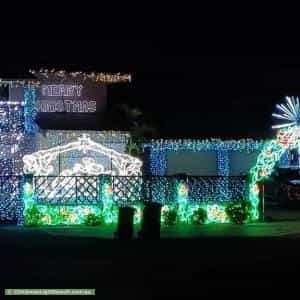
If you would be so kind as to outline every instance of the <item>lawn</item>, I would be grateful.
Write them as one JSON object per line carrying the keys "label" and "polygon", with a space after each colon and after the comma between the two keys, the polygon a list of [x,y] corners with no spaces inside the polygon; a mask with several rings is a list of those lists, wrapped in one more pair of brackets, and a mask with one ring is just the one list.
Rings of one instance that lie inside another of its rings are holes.
{"label": "lawn", "polygon": [[[0,282],[7,287],[19,286],[36,287],[93,287],[101,285],[111,295],[120,291],[119,296],[129,296],[124,289],[135,291],[143,287],[149,288],[149,294],[143,294],[143,299],[150,299],[153,287],[161,286],[178,288],[184,283],[193,282],[193,286],[198,290],[207,287],[228,287],[242,286],[247,287],[270,286],[275,282],[282,284],[283,280],[295,280],[300,266],[300,222],[299,213],[289,218],[290,214],[278,213],[274,222],[239,225],[232,224],[184,225],[162,227],[161,233],[162,239],[155,241],[145,241],[136,239],[132,241],[119,241],[112,238],[115,231],[115,226],[83,227],[52,227],[28,228],[10,225],[0,225],[1,268],[0,273]],[[137,293],[130,298],[140,299],[141,295]],[[135,232],[139,231],[137,226]],[[180,281],[180,286],[176,284]]]}
{"label": "lawn", "polygon": [[[200,225],[180,224],[169,226],[161,226],[161,238],[165,239],[174,238],[192,238],[215,237],[291,237],[300,235],[300,220],[287,220],[285,221],[281,221],[254,223],[245,224],[241,225],[237,224],[212,224]],[[116,224],[111,225],[89,226],[72,226],[58,227],[54,226],[32,227],[23,227],[11,225],[1,226],[0,229],[1,235],[9,236],[10,233],[15,236],[25,236],[29,235],[40,236],[50,236],[81,237],[107,239],[113,239],[116,228]],[[137,234],[140,229],[140,226],[136,225],[134,229],[134,238],[137,238]]]}

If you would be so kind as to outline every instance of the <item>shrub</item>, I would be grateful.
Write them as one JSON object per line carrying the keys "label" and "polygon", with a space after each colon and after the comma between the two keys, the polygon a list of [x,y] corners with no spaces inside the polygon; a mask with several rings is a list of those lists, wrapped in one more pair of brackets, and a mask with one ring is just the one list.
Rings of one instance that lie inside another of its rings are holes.
{"label": "shrub", "polygon": [[245,222],[250,218],[251,205],[252,204],[246,201],[242,201],[240,202],[234,202],[229,204],[226,209],[226,212],[230,220],[235,223],[241,224]]}
{"label": "shrub", "polygon": [[162,213],[163,219],[165,224],[168,225],[172,225],[176,224],[178,216],[177,209],[175,208],[169,208],[171,209],[164,210]]}
{"label": "shrub", "polygon": [[33,207],[26,209],[25,214],[25,225],[28,226],[36,226],[40,225],[42,216],[40,212],[36,206],[33,206]]}
{"label": "shrub", "polygon": [[194,210],[190,218],[191,225],[192,224],[196,225],[200,224],[204,224],[206,222],[207,218],[207,214],[206,210],[202,208],[197,208],[199,209]]}
{"label": "shrub", "polygon": [[91,213],[87,215],[84,221],[84,224],[88,226],[97,226],[102,224],[103,223],[103,219],[101,215],[97,215],[93,213]]}

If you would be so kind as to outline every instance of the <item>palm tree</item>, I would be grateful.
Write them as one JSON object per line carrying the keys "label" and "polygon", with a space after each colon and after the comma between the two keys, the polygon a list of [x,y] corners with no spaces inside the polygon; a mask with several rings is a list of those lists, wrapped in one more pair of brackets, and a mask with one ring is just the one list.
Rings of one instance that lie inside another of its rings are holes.
{"label": "palm tree", "polygon": [[158,136],[158,123],[151,114],[143,112],[137,107],[132,107],[129,105],[124,103],[113,106],[108,114],[109,124],[110,129],[115,129],[128,131],[131,133],[131,137],[128,143],[127,148],[128,153],[135,156],[140,156],[141,152],[141,144],[150,139]]}

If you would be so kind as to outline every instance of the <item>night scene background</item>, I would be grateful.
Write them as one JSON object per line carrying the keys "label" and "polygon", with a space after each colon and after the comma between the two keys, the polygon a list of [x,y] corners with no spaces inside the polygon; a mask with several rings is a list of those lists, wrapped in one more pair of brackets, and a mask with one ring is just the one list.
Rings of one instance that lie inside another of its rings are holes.
{"label": "night scene background", "polygon": [[[276,103],[283,103],[284,96],[300,96],[300,56],[290,55],[255,55],[257,51],[243,55],[233,51],[226,51],[213,45],[214,51],[204,51],[205,41],[200,38],[191,39],[172,38],[168,39],[116,40],[2,40],[0,67],[0,78],[30,78],[29,69],[37,70],[41,68],[71,71],[125,73],[132,73],[132,82],[114,84],[108,87],[108,106],[124,103],[137,107],[152,117],[159,129],[158,138],[178,139],[182,138],[201,139],[211,138],[232,139],[273,139],[277,134],[271,129]],[[200,299],[205,287],[245,288],[272,287],[277,283],[282,284],[284,279],[289,280],[288,285],[294,280],[298,281],[300,244],[299,209],[285,211],[276,210],[276,215],[263,222],[248,225],[216,224],[199,226],[196,237],[185,238],[193,231],[180,226],[178,232],[168,229],[166,237],[156,241],[137,240],[123,242],[106,236],[105,230],[75,228],[74,236],[71,229],[31,228],[23,231],[17,227],[3,226],[0,231],[1,264],[0,281],[4,288],[11,287],[13,283],[18,287],[66,288],[70,287],[93,288],[102,285],[99,295],[106,299],[113,294],[121,299],[151,299],[153,286],[166,288],[165,295],[178,294],[178,289],[183,287],[185,283],[193,283],[193,288],[183,288],[183,298],[191,299],[194,291]],[[220,40],[224,48],[229,41]],[[62,124],[62,129],[68,129],[67,124]]]}
{"label": "night scene background", "polygon": [[220,138],[224,139],[255,138],[272,138],[275,133],[271,130],[272,120],[271,114],[275,109],[275,104],[282,102],[284,96],[299,96],[300,57],[296,56],[216,55],[202,55],[202,47],[196,43],[176,40],[48,40],[8,40],[3,42],[6,46],[1,48],[1,52],[5,60],[1,60],[0,77],[5,78],[28,78],[28,69],[50,68],[61,69],[70,71],[127,72],[131,73],[133,78],[132,83],[114,85],[110,88],[108,97],[109,105],[116,103],[128,103],[152,115],[159,128],[160,136],[166,138]]}

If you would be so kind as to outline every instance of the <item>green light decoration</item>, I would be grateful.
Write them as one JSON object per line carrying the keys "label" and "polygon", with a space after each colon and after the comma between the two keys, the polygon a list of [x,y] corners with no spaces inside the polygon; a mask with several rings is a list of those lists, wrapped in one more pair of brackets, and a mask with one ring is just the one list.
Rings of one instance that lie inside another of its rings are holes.
{"label": "green light decoration", "polygon": [[103,208],[102,212],[104,219],[104,223],[108,224],[115,223],[117,222],[118,216],[118,211],[117,207],[113,201],[113,191],[111,183],[108,177],[106,181],[102,186],[102,191],[101,189],[102,194],[102,198]]}
{"label": "green light decoration", "polygon": [[[225,223],[229,223],[229,219],[227,214],[225,205],[213,204],[203,204],[199,205],[187,205],[184,213],[180,212],[179,207],[178,209],[174,206],[170,205],[166,205],[162,207],[161,220],[162,224],[168,225],[172,225],[177,223],[194,224]],[[198,220],[194,219],[197,218]]]}
{"label": "green light decoration", "polygon": [[35,226],[38,225],[67,225],[84,224],[86,219],[88,215],[94,214],[96,216],[100,216],[102,212],[100,206],[94,205],[63,206],[44,205],[40,205],[35,203],[34,194],[34,189],[32,181],[32,176],[28,176],[24,182],[23,191],[24,213],[24,221],[25,225]]}
{"label": "green light decoration", "polygon": [[[75,225],[84,224],[89,215],[101,216],[101,209],[97,206],[88,205],[72,206],[62,206],[40,205],[35,205],[34,208],[40,213],[39,218],[37,221],[38,225]],[[31,210],[27,210],[27,213],[25,210],[25,225],[31,216],[30,214]]]}
{"label": "green light decoration", "polygon": [[171,205],[164,205],[161,209],[161,223],[165,225],[173,225],[177,223],[178,221],[178,211],[176,207],[177,206]]}
{"label": "green light decoration", "polygon": [[195,212],[200,209],[203,210],[206,215],[206,220],[202,223],[225,223],[229,221],[226,212],[226,206],[218,204],[207,204],[196,205],[188,202],[188,198],[189,188],[188,184],[183,181],[179,181],[176,187],[177,196],[176,197],[176,205],[166,205],[162,207],[162,211],[161,218],[162,223],[167,224],[167,223],[172,224],[177,222],[184,223],[193,223],[193,219],[195,216]]}
{"label": "green light decoration", "polygon": [[[219,204],[205,204],[198,206],[207,212],[207,219],[206,223],[213,222],[217,222],[224,223],[234,221],[238,223],[243,223],[247,221],[255,221],[259,219],[259,203],[260,183],[271,175],[277,163],[289,148],[293,148],[297,146],[300,133],[300,108],[299,99],[294,97],[286,97],[287,103],[276,106],[280,113],[272,115],[278,119],[286,123],[273,125],[273,128],[279,129],[276,139],[268,141],[260,145],[261,153],[258,155],[256,163],[251,169],[249,173],[248,195],[248,199],[244,199],[235,203]],[[186,194],[178,192],[177,203],[177,207],[171,206],[164,206],[162,209],[162,215],[161,222],[166,223],[169,218],[171,211],[175,220],[174,214],[176,213],[179,222],[189,222],[191,218],[196,210],[192,205],[187,203],[188,197],[188,189]],[[170,148],[170,146],[161,142],[156,145],[161,150],[167,150],[161,146]],[[178,150],[181,143],[177,143],[177,147],[173,148]],[[178,191],[183,188],[183,186],[178,186]]]}
{"label": "green light decoration", "polygon": [[[75,206],[45,205],[36,204],[34,198],[34,189],[32,183],[32,178],[29,177],[24,184],[23,189],[24,213],[25,225],[31,226],[52,225],[72,225],[89,224],[88,219],[98,218],[102,220],[104,224],[108,224],[117,223],[118,219],[118,206],[113,201],[113,192],[109,177],[103,182],[101,189],[102,207],[99,205],[79,205]],[[141,222],[142,214],[142,205],[135,205],[134,224],[138,224]]]}
{"label": "green light decoration", "polygon": [[183,181],[179,181],[176,187],[176,202],[172,204],[163,206],[161,210],[161,222],[165,225],[173,225],[177,223],[192,224],[226,223],[234,222],[237,223],[244,223],[253,220],[253,205],[245,199],[242,199],[234,201],[227,201],[217,205],[214,201],[199,204],[189,203],[188,200],[189,188],[188,184]]}
{"label": "green light decoration", "polygon": [[[240,199],[233,202],[225,201],[221,204],[216,204],[213,200],[209,202],[199,204],[189,203],[189,188],[188,183],[180,180],[175,187],[175,201],[171,204],[162,207],[161,220],[163,224],[190,223],[196,224],[219,223],[228,223],[237,220],[236,223],[243,223],[249,221],[256,221],[259,217],[259,212],[258,208],[259,200],[259,183],[269,177],[273,171],[276,164],[288,148],[296,146],[299,134],[299,128],[295,126],[279,130],[276,139],[266,142],[263,147],[262,152],[258,155],[256,165],[250,170],[248,199]],[[42,205],[35,203],[32,177],[25,178],[23,189],[24,213],[25,224],[34,225],[62,225],[85,224],[87,216],[103,217],[103,223],[116,223],[118,218],[118,208],[113,199],[113,190],[110,177],[108,175],[100,184],[102,204],[96,205],[60,206],[46,205]],[[140,224],[142,216],[142,205],[135,205],[134,224]],[[202,211],[197,212],[200,208]]]}
{"label": "green light decoration", "polygon": [[272,128],[280,130],[278,130],[276,139],[270,141],[264,144],[262,151],[258,156],[256,164],[250,171],[249,194],[249,200],[252,206],[251,218],[256,221],[259,217],[258,204],[259,206],[259,183],[268,178],[272,173],[276,165],[276,164],[287,150],[296,146],[299,138],[299,121],[300,112],[299,99],[292,97],[286,97],[287,104],[275,105],[280,112],[272,115],[278,119],[282,120],[286,123],[273,125]]}
{"label": "green light decoration", "polygon": [[286,152],[288,148],[295,146],[297,142],[298,137],[299,133],[299,128],[295,126],[279,130],[276,139],[266,142],[261,152],[258,156],[257,161],[254,167],[250,171],[249,194],[249,200],[252,206],[251,213],[251,220],[257,220],[259,217],[258,204],[259,206],[259,183],[268,178],[272,173],[276,164],[280,159],[282,155]]}
{"label": "green light decoration", "polygon": [[222,205],[215,204],[211,205],[207,205],[206,207],[207,217],[207,222],[210,223],[228,223],[228,217],[224,206]]}
{"label": "green light decoration", "polygon": [[176,198],[178,205],[178,216],[180,221],[183,222],[187,222],[188,220],[188,197],[189,185],[184,182],[179,182],[176,189],[177,191],[177,200]]}
{"label": "green light decoration", "polygon": [[25,182],[24,187],[24,195],[23,199],[25,203],[28,206],[34,202],[33,199],[33,187],[31,183],[29,182]]}
{"label": "green light decoration", "polygon": [[234,223],[241,224],[245,223],[251,220],[252,204],[248,201],[241,201],[239,202],[233,202],[227,205],[225,210],[229,221]]}
{"label": "green light decoration", "polygon": [[26,210],[31,208],[33,207],[35,202],[34,199],[34,192],[32,180],[32,177],[25,177],[25,179],[23,187],[23,194],[24,212],[24,216],[26,216]]}
{"label": "green light decoration", "polygon": [[[114,203],[113,198],[113,190],[110,179],[108,177],[107,179],[102,186],[102,201],[103,205],[102,214],[104,219],[104,223],[106,224],[117,223],[118,219],[118,206]],[[142,214],[142,206],[140,205],[134,205],[135,212],[134,215],[134,224],[138,224],[141,222]]]}
{"label": "green light decoration", "polygon": [[143,216],[142,212],[143,210],[142,205],[135,205],[133,206],[135,210],[134,215],[134,221],[133,219],[134,224],[140,224],[142,219],[142,214]]}
{"label": "green light decoration", "polygon": [[190,223],[194,225],[198,225],[207,223],[207,211],[202,207],[197,207],[197,208],[193,210],[190,216]]}
{"label": "green light decoration", "polygon": [[29,83],[26,85],[24,85],[24,98],[25,102],[24,115],[24,123],[26,132],[30,134],[33,134],[37,132],[38,128],[35,122],[35,118],[37,114],[37,98],[36,87],[34,86]]}

